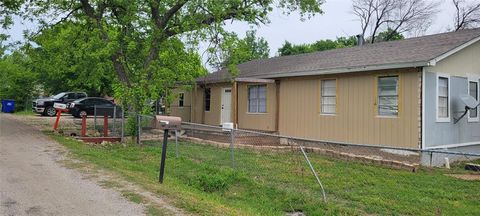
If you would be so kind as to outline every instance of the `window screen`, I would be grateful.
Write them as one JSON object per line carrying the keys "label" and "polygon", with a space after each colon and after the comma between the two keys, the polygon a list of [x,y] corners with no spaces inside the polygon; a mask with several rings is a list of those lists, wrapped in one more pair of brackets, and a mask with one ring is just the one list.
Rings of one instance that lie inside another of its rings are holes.
{"label": "window screen", "polygon": [[[478,82],[469,81],[469,94],[474,98],[478,101]],[[469,114],[470,118],[477,118],[478,116],[477,108],[469,110]]]}
{"label": "window screen", "polygon": [[336,112],[336,82],[335,78],[330,80],[322,80],[321,83],[321,113],[326,114],[335,114]]}
{"label": "window screen", "polygon": [[249,86],[248,89],[248,103],[249,101],[248,108],[248,112],[255,113],[266,113],[266,85],[258,85],[254,86]]}
{"label": "window screen", "polygon": [[378,80],[378,115],[383,116],[398,116],[398,76],[386,76],[384,77],[379,77]]}
{"label": "window screen", "polygon": [[183,107],[184,105],[184,93],[180,93],[179,96],[179,107]]}
{"label": "window screen", "polygon": [[448,82],[448,78],[443,77],[439,77],[438,82],[438,117],[441,118],[448,118],[449,116],[449,108],[448,106],[449,102],[448,93],[449,89]]}
{"label": "window screen", "polygon": [[205,90],[205,99],[204,104],[205,102],[205,108],[204,106],[205,111],[210,111],[210,107],[211,95],[211,90],[212,89],[208,88],[206,89]]}

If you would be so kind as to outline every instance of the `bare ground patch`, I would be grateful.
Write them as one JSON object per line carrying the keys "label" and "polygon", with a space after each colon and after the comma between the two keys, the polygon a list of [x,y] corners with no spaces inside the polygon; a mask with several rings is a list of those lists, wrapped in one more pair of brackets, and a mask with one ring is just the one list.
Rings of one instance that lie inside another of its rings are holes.
{"label": "bare ground patch", "polygon": [[453,177],[459,179],[471,181],[480,181],[480,174],[444,174],[447,176]]}

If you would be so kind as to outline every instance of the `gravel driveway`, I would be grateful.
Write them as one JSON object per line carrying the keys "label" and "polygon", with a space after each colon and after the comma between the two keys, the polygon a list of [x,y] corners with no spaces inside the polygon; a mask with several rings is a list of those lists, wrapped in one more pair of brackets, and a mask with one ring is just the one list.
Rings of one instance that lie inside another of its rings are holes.
{"label": "gravel driveway", "polygon": [[0,113],[0,215],[144,215],[144,206],[130,202],[123,198],[120,193],[112,189],[106,189],[99,186],[94,181],[90,180],[77,171],[66,168],[56,161],[62,160],[61,151],[61,146],[44,135],[36,129],[15,120],[13,116]]}

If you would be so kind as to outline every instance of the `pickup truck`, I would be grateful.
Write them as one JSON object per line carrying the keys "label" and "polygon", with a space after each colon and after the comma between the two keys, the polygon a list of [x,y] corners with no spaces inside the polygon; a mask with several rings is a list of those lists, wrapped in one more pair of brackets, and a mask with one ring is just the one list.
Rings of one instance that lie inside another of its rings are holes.
{"label": "pickup truck", "polygon": [[63,92],[56,95],[46,98],[37,99],[33,101],[32,108],[33,112],[40,113],[38,114],[49,116],[55,116],[56,114],[56,110],[53,106],[54,103],[61,103],[66,104],[75,100],[87,97],[87,94],[84,92]]}

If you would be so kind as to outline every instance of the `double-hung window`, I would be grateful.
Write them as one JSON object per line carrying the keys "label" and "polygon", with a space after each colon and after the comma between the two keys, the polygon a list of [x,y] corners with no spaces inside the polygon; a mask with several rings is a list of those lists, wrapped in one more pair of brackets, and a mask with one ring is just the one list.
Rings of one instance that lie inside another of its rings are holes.
{"label": "double-hung window", "polygon": [[266,85],[251,85],[253,86],[248,86],[248,112],[251,113],[266,113]]}
{"label": "double-hung window", "polygon": [[[473,97],[474,99],[478,101],[479,97],[479,88],[478,84],[479,84],[478,80],[469,80],[469,86],[468,84],[469,91],[469,95]],[[479,121],[478,108],[473,109],[469,110],[469,114],[468,119],[470,121]]]}
{"label": "double-hung window", "polygon": [[437,84],[437,121],[440,122],[448,122],[450,121],[450,117],[449,113],[450,109],[449,102],[449,77],[439,76],[438,75]]}
{"label": "double-hung window", "polygon": [[328,79],[324,80],[321,80],[321,113],[324,114],[335,114],[336,112],[336,80],[334,79]]}
{"label": "double-hung window", "polygon": [[180,93],[179,96],[179,107],[184,107],[184,93]]}
{"label": "double-hung window", "polygon": [[378,78],[378,103],[377,108],[379,116],[384,116],[393,117],[398,116],[399,110],[398,102],[399,94],[399,76],[382,76]]}
{"label": "double-hung window", "polygon": [[211,90],[212,89],[209,88],[205,89],[204,100],[205,105],[204,108],[205,111],[210,111],[211,95]]}

